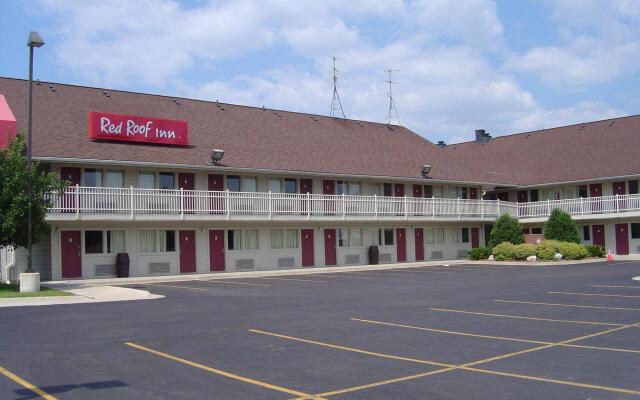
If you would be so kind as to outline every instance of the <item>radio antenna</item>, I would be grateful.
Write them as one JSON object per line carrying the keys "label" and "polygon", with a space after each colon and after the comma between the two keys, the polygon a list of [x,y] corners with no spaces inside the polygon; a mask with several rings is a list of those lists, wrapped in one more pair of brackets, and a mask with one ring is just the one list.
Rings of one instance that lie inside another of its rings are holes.
{"label": "radio antenna", "polygon": [[389,69],[385,71],[388,73],[388,80],[384,82],[389,83],[389,90],[387,94],[389,99],[389,105],[387,117],[387,125],[391,125],[391,120],[395,118],[397,121],[397,125],[401,125],[400,120],[392,90],[392,85],[397,83],[392,80],[392,72],[399,72],[399,70]]}
{"label": "radio antenna", "polygon": [[347,119],[346,118],[337,88],[337,81],[338,81],[336,65],[336,58],[334,55],[333,60],[333,69],[332,67],[333,75],[333,95],[330,113],[330,117],[334,117],[339,111],[343,119]]}

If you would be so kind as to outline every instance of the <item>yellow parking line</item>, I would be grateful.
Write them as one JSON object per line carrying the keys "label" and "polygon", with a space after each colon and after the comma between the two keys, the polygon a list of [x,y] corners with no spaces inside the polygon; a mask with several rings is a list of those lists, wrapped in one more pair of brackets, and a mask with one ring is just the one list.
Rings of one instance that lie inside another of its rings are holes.
{"label": "yellow parking line", "polygon": [[315,399],[320,400],[322,398],[295,390],[279,386],[272,384],[221,370],[178,357],[131,342],[126,342],[125,345],[168,359],[196,368],[229,378],[262,387],[300,397],[304,399]]}
{"label": "yellow parking line", "polygon": [[640,308],[616,307],[595,306],[577,305],[573,304],[553,303],[537,302],[519,301],[509,300],[495,299],[494,302],[508,303],[527,304],[549,306],[570,307],[577,308],[598,309],[617,310],[636,311],[640,311]]}
{"label": "yellow parking line", "polygon": [[205,288],[200,288],[185,286],[173,285],[154,283],[149,283],[144,285],[157,286],[165,287],[176,288],[185,289],[203,291],[205,291],[209,290]]}
{"label": "yellow parking line", "polygon": [[270,277],[260,277],[255,279],[259,279],[276,280],[292,281],[309,282],[315,282],[324,283],[327,281],[319,280],[304,279],[292,278],[288,278]]}
{"label": "yellow parking line", "polygon": [[431,311],[447,312],[476,315],[496,317],[509,318],[531,320],[543,321],[552,322],[569,323],[582,324],[592,325],[613,326],[627,326],[624,324],[599,322],[589,321],[567,320],[557,319],[541,318],[521,316],[500,314],[477,312],[450,309],[436,308],[430,308]]}
{"label": "yellow parking line", "polygon": [[546,293],[552,294],[573,295],[589,296],[604,297],[609,297],[630,298],[640,298],[640,296],[636,295],[627,295],[607,294],[593,293],[571,292],[550,291]]}
{"label": "yellow parking line", "polygon": [[58,400],[57,398],[38,387],[27,381],[23,379],[17,375],[6,369],[0,366],[0,373],[15,382],[41,397],[42,398],[48,400]]}
{"label": "yellow parking line", "polygon": [[[447,334],[496,340],[500,340],[525,343],[544,345],[554,344],[554,342],[534,340],[506,337],[476,334],[465,332],[453,331],[430,328],[412,325],[399,324],[386,322],[369,320],[356,318],[350,318],[350,320],[374,324],[410,329]],[[640,350],[618,348],[601,346],[594,346],[571,344],[557,344],[558,346],[563,347],[608,351],[631,353],[640,354]]]}
{"label": "yellow parking line", "polygon": [[616,285],[592,285],[592,287],[607,288],[627,288],[636,289],[640,289],[640,285],[636,286],[632,286]]}
{"label": "yellow parking line", "polygon": [[373,356],[395,360],[412,362],[414,363],[431,365],[443,367],[451,367],[455,365],[450,364],[405,357],[389,355],[340,345],[331,344],[323,342],[300,338],[256,329],[250,329],[247,331],[254,333],[300,342],[325,347]]}
{"label": "yellow parking line", "polygon": [[198,280],[201,282],[215,283],[230,284],[240,285],[259,286],[268,287],[272,285],[264,284],[251,283],[243,282],[239,282],[224,280]]}
{"label": "yellow parking line", "polygon": [[[637,326],[638,324],[625,325],[555,343],[548,344],[480,360],[460,365],[449,364],[426,360],[398,356],[359,349],[328,343],[300,338],[269,332],[252,329],[248,331],[280,338],[342,350],[378,357],[422,364],[438,365],[446,368],[430,372],[429,376],[457,369],[491,375],[495,375],[571,386],[627,394],[640,395],[640,391],[614,387],[597,385],[519,374],[477,368],[473,366],[541,350],[590,338]],[[376,386],[384,385],[383,381],[365,385],[333,391],[339,393],[350,392]],[[425,373],[404,377],[404,380],[417,379],[424,375]],[[328,398],[330,392],[319,394]],[[397,378],[388,383],[392,383],[402,378]]]}

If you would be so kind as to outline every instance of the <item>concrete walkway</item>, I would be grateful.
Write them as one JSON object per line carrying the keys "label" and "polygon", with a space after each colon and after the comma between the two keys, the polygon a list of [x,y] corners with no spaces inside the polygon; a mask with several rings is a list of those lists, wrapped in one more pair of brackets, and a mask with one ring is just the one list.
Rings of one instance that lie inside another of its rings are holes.
{"label": "concrete walkway", "polygon": [[146,290],[142,290],[111,286],[91,286],[93,287],[69,289],[67,291],[73,294],[73,296],[26,297],[24,298],[12,298],[0,299],[0,307],[34,306],[64,304],[95,303],[120,301],[147,300],[165,298],[161,295],[152,294]]}

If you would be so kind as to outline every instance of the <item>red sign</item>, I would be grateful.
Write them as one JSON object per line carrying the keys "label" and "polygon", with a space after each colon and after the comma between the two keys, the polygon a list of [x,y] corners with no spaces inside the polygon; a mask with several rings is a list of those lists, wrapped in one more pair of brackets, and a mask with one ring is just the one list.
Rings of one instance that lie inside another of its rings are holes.
{"label": "red sign", "polygon": [[89,135],[92,140],[110,140],[161,144],[168,145],[179,145],[183,146],[188,144],[188,126],[186,121],[164,119],[95,112],[89,112]]}

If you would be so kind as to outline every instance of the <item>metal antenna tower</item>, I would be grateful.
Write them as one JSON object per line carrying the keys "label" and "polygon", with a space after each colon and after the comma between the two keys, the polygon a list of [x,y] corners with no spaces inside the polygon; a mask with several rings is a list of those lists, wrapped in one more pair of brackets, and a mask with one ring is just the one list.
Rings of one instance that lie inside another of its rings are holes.
{"label": "metal antenna tower", "polygon": [[333,96],[330,113],[330,116],[333,117],[336,115],[339,110],[342,115],[342,119],[346,119],[346,118],[337,88],[337,81],[338,81],[336,65],[336,57],[333,57]]}
{"label": "metal antenna tower", "polygon": [[393,118],[397,119],[397,124],[401,126],[399,115],[396,106],[394,98],[393,99],[392,85],[397,83],[392,80],[392,72],[398,72],[399,70],[386,69],[389,79],[386,81],[389,85],[389,91],[387,94],[389,98],[389,105],[387,117],[387,125],[390,125]]}

